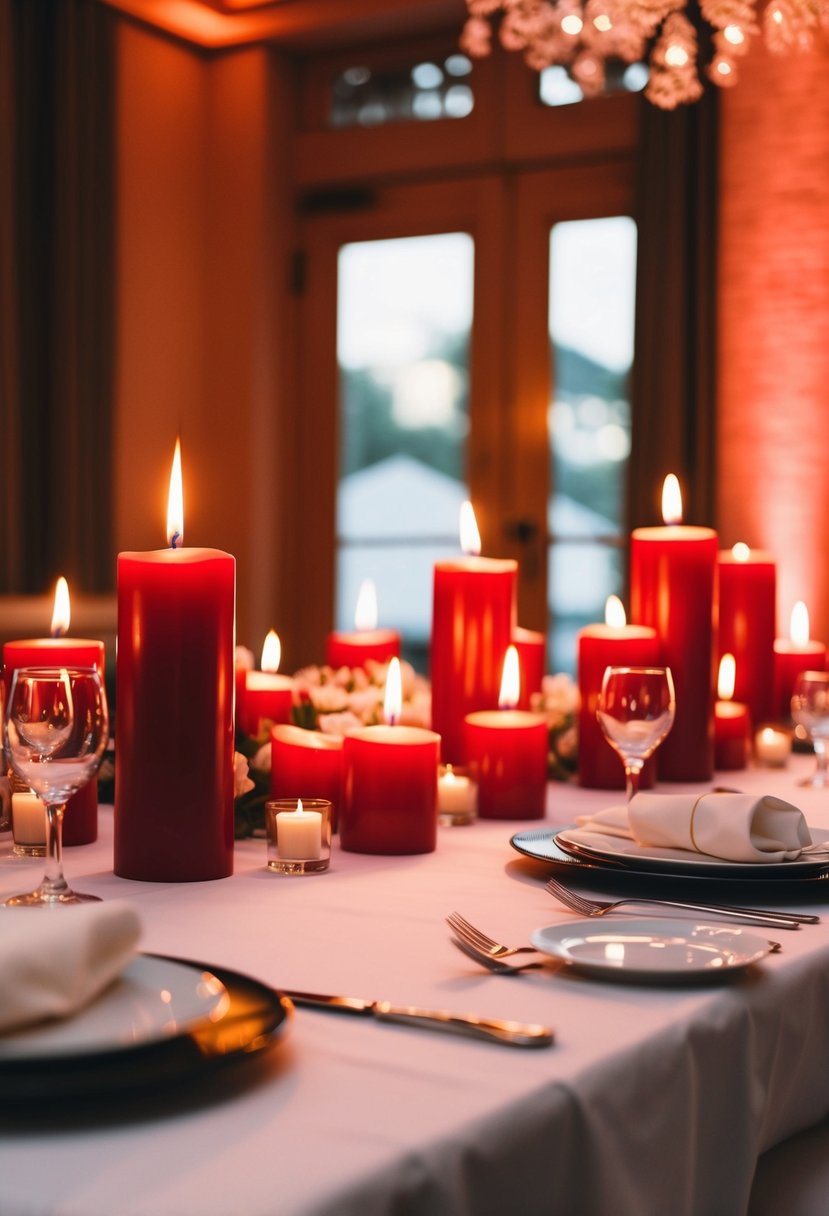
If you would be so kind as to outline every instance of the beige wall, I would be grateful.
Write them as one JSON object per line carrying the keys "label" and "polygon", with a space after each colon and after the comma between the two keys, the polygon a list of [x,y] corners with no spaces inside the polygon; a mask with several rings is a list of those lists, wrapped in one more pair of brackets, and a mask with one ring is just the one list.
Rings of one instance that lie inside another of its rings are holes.
{"label": "beige wall", "polygon": [[770,549],[778,558],[778,631],[787,634],[791,607],[800,598],[809,606],[813,636],[829,642],[829,271],[829,51],[779,59],[757,47],[741,71],[740,83],[723,95],[721,222],[719,253],[718,524],[723,541],[729,546],[738,540]]}
{"label": "beige wall", "polygon": [[119,551],[164,546],[167,486],[176,433],[182,434],[185,507],[185,544],[221,548],[237,556],[238,640],[258,649],[278,610],[280,574],[276,534],[280,469],[284,459],[278,437],[278,399],[286,326],[277,297],[277,274],[285,262],[285,210],[271,166],[280,163],[279,106],[268,51],[259,48],[206,57],[125,21],[118,33],[118,286],[116,416],[115,534]]}

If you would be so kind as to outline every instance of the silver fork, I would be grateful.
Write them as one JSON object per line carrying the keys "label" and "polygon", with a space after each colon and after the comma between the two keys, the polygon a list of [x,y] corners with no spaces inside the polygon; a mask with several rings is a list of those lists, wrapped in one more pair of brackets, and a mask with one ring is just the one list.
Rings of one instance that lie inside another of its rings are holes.
{"label": "silver fork", "polygon": [[510,946],[500,943],[488,936],[458,913],[454,912],[446,917],[446,921],[458,938],[480,954],[484,955],[493,960],[497,961],[519,953],[540,953],[533,946]]}
{"label": "silver fork", "polygon": [[626,905],[652,905],[679,908],[701,913],[709,913],[732,918],[746,923],[776,928],[797,929],[803,924],[819,923],[819,917],[813,914],[783,913],[767,910],[712,904],[705,905],[674,900],[633,897],[610,901],[589,899],[574,892],[551,877],[546,884],[546,890],[572,910],[589,917],[599,917]]}
{"label": "silver fork", "polygon": [[519,974],[530,969],[541,969],[545,965],[541,961],[523,962],[515,963],[494,958],[490,955],[481,951],[455,935],[451,940],[453,945],[474,961],[493,973],[504,975]]}

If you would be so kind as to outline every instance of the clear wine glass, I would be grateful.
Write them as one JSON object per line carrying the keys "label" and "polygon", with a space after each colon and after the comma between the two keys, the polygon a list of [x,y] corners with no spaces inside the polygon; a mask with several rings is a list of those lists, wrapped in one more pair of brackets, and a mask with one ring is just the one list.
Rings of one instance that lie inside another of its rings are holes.
{"label": "clear wine glass", "polygon": [[794,721],[806,731],[812,743],[816,758],[816,767],[813,774],[797,783],[802,786],[821,788],[829,787],[829,766],[827,762],[827,740],[829,736],[829,672],[805,671],[796,678],[791,701],[791,710]]}
{"label": "clear wine glass", "polygon": [[670,668],[662,667],[607,667],[597,705],[597,719],[607,739],[620,756],[624,765],[627,802],[637,793],[642,766],[670,731],[675,716],[675,692]]}
{"label": "clear wine glass", "polygon": [[37,794],[44,806],[46,817],[46,858],[44,878],[36,890],[9,898],[4,903],[13,906],[52,906],[97,900],[97,896],[81,894],[70,889],[62,871],[62,823],[67,799],[95,776],[107,743],[108,719],[106,696],[100,674],[94,667],[28,667],[14,670],[4,713],[4,745],[8,761],[16,775]]}

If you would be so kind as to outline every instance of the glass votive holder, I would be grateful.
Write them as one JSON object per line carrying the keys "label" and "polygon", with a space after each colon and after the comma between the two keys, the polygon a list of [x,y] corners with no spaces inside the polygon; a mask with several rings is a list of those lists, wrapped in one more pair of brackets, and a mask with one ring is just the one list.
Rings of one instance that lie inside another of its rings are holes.
{"label": "glass votive holder", "polygon": [[278,873],[288,875],[300,875],[324,872],[329,867],[331,846],[332,804],[328,800],[312,798],[286,798],[268,801],[265,805],[267,837],[267,867]]}
{"label": "glass votive holder", "polygon": [[477,786],[467,768],[445,764],[438,767],[438,815],[440,824],[446,826],[461,826],[473,823],[477,817]]}
{"label": "glass votive holder", "polygon": [[785,767],[787,763],[792,750],[792,731],[775,724],[767,724],[759,727],[754,736],[754,753],[757,764],[768,767]]}
{"label": "glass votive holder", "polygon": [[14,775],[11,779],[11,823],[13,844],[12,855],[20,857],[31,857],[46,856],[46,815],[43,802],[18,778]]}

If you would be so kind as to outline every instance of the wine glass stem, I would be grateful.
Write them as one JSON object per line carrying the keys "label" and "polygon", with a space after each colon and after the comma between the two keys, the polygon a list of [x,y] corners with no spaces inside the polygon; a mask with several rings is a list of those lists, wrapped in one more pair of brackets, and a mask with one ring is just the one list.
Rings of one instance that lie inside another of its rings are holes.
{"label": "wine glass stem", "polygon": [[816,760],[816,776],[824,781],[829,773],[829,769],[827,765],[827,757],[825,739],[813,737],[812,742]]}
{"label": "wine glass stem", "polygon": [[41,888],[45,893],[58,895],[67,890],[68,886],[63,873],[62,860],[62,825],[66,803],[52,803],[45,805],[46,817],[46,849],[45,870]]}
{"label": "wine glass stem", "polygon": [[640,761],[633,761],[627,760],[625,764],[626,796],[626,801],[629,802],[638,791],[641,772],[644,764]]}

